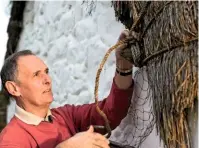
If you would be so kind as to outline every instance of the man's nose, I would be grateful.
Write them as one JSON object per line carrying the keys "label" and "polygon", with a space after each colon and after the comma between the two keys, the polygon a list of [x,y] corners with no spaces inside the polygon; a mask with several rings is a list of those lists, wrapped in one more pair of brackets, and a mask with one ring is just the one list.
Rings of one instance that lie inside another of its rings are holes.
{"label": "man's nose", "polygon": [[49,75],[48,74],[44,74],[43,77],[43,84],[47,85],[51,84],[51,79]]}

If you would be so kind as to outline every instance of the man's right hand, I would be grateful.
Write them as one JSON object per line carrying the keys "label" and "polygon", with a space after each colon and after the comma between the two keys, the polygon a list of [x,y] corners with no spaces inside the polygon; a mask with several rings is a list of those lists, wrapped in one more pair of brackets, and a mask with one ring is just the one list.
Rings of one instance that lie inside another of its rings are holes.
{"label": "man's right hand", "polygon": [[85,132],[83,132],[79,133],[72,137],[67,140],[63,141],[63,142],[56,146],[56,148],[110,148],[109,145],[109,140],[107,139],[102,135],[94,132],[94,130],[93,126],[89,126],[91,127]]}

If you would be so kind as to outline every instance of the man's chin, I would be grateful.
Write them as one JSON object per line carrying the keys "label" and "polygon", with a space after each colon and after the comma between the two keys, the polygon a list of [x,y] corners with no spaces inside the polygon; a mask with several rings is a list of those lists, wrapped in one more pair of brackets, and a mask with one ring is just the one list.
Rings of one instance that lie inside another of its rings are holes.
{"label": "man's chin", "polygon": [[49,94],[43,98],[45,98],[45,99],[48,103],[52,103],[54,99],[52,95],[50,94]]}
{"label": "man's chin", "polygon": [[51,97],[48,98],[50,104],[51,103],[52,103],[54,99],[52,95]]}

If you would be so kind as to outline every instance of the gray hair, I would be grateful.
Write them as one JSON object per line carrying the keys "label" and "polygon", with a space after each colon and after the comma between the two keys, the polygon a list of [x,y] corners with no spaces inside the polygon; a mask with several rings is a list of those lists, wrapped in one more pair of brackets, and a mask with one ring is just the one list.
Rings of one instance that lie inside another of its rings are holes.
{"label": "gray hair", "polygon": [[31,55],[36,55],[29,50],[23,50],[18,52],[17,52],[13,54],[6,59],[5,60],[0,73],[1,77],[2,86],[5,92],[9,94],[11,96],[12,96],[8,91],[6,87],[5,88],[5,84],[7,81],[11,81],[18,82],[17,78],[18,66],[17,64],[19,57]]}

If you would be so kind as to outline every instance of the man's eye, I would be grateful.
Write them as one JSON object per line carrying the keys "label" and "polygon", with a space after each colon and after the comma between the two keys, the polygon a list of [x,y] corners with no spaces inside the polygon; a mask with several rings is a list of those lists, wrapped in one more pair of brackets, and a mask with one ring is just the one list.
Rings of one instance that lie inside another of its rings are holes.
{"label": "man's eye", "polygon": [[47,74],[49,74],[49,70],[47,68],[46,73]]}
{"label": "man's eye", "polygon": [[34,77],[39,75],[39,72],[36,72],[34,75]]}

